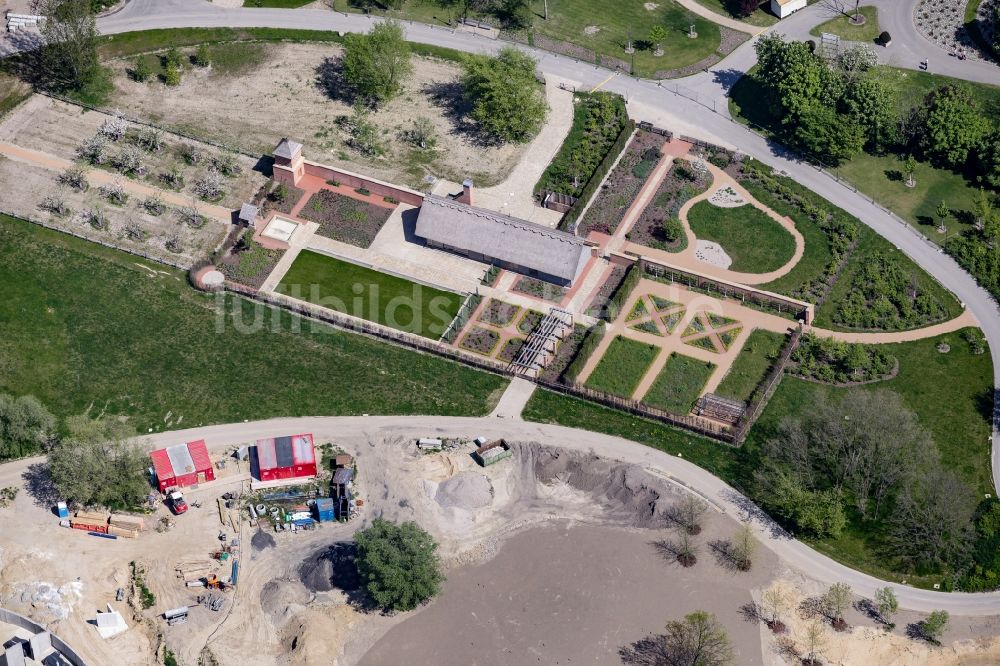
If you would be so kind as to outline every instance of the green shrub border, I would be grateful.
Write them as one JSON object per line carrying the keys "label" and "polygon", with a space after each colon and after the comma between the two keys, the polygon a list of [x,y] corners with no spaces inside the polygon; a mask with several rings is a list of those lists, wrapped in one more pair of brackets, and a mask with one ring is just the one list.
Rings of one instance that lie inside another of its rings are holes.
{"label": "green shrub border", "polygon": [[608,305],[603,310],[601,314],[601,318],[609,322],[617,318],[618,314],[622,311],[627,300],[640,281],[643,272],[638,263],[634,263],[628,269],[624,278],[610,299]]}
{"label": "green shrub border", "polygon": [[594,195],[620,154],[624,151],[636,127],[635,121],[629,118],[611,147],[582,190],[580,196],[577,201],[564,216],[559,225],[560,230],[566,231],[579,219],[588,203]]}
{"label": "green shrub border", "polygon": [[581,343],[576,355],[563,374],[564,381],[571,384],[575,383],[587,362],[598,346],[606,333],[606,327],[605,322],[601,321],[589,330],[586,336]]}

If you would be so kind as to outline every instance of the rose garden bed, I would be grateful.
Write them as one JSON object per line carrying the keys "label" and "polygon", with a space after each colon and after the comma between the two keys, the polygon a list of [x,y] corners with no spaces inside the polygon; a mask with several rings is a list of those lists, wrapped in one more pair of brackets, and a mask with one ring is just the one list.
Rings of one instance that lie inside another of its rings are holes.
{"label": "rose garden bed", "polygon": [[482,311],[478,319],[481,322],[502,328],[510,324],[521,311],[519,306],[506,303],[495,298],[491,298]]}
{"label": "rose garden bed", "polygon": [[476,326],[469,330],[461,340],[460,347],[469,351],[487,356],[491,356],[500,340],[500,335],[498,332],[481,327]]}
{"label": "rose garden bed", "polygon": [[363,248],[368,248],[391,214],[393,210],[361,201],[324,189],[311,196],[298,215],[303,219],[320,223],[316,234]]}
{"label": "rose garden bed", "polygon": [[512,291],[536,297],[545,300],[557,303],[561,301],[567,292],[565,288],[553,284],[539,279],[527,276],[520,276],[512,287]]}

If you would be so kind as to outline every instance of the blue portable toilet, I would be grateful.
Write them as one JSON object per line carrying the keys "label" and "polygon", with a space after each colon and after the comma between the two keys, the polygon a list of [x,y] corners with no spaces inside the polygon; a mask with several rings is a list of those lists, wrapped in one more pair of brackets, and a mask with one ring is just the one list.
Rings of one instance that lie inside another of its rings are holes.
{"label": "blue portable toilet", "polygon": [[66,502],[59,501],[56,506],[58,516],[60,519],[64,519],[69,518],[69,511]]}

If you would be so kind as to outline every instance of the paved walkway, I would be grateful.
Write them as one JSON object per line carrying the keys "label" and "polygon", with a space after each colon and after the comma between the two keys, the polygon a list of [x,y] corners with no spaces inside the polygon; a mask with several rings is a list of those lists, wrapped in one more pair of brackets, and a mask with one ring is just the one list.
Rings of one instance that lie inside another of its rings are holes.
{"label": "paved walkway", "polygon": [[[90,185],[102,186],[113,183],[120,183],[128,192],[141,198],[149,197],[154,195],[158,196],[166,203],[181,207],[195,206],[202,215],[226,224],[232,224],[232,210],[216,205],[198,201],[191,196],[150,186],[104,170],[91,168],[84,171]],[[40,151],[24,148],[10,143],[0,142],[0,154],[13,160],[61,173],[72,167],[78,166],[74,162]]]}
{"label": "paved walkway", "polygon": [[521,413],[536,389],[536,384],[520,377],[515,377],[510,382],[491,415],[498,418],[521,419]]}
{"label": "paved walkway", "polygon": [[966,327],[979,327],[979,322],[971,311],[966,308],[960,316],[938,324],[922,328],[899,332],[850,332],[832,331],[814,327],[807,330],[820,337],[834,338],[845,342],[873,344],[908,342],[937,336],[954,332]]}
{"label": "paved walkway", "polygon": [[[804,253],[805,242],[803,237],[789,217],[780,215],[757,200],[731,176],[714,165],[705,163],[714,180],[707,190],[687,201],[680,209],[678,215],[687,236],[688,244],[684,251],[673,253],[631,243],[625,245],[628,251],[661,261],[673,266],[739,284],[752,285],[768,283],[789,273],[801,259]],[[765,273],[747,273],[735,271],[699,260],[696,255],[697,239],[690,227],[688,216],[690,209],[699,202],[708,200],[715,191],[729,186],[751,205],[766,214],[792,235],[795,243],[795,250],[791,259],[778,269]]]}
{"label": "paved walkway", "polygon": [[677,144],[684,144],[690,147],[686,142],[674,140],[669,142],[665,142],[661,148],[662,156],[641,188],[635,199],[616,228],[606,247],[609,252],[619,252],[627,243],[626,237],[634,225],[655,195],[662,181],[672,164],[677,152]]}
{"label": "paved walkway", "polygon": [[754,26],[732,18],[716,13],[700,4],[695,0],[676,0],[676,2],[691,12],[709,20],[715,23],[737,31],[747,33],[754,36],[764,31],[768,27],[762,27]]}

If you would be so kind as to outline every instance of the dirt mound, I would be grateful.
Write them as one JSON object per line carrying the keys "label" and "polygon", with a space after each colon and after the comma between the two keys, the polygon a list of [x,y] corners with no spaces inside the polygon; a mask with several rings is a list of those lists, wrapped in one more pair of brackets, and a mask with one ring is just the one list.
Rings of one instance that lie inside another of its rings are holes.
{"label": "dirt mound", "polygon": [[338,589],[348,592],[357,591],[361,586],[361,581],[355,564],[356,548],[354,542],[337,542],[316,552],[305,560],[299,567],[299,578],[306,588],[314,592],[320,592]]}
{"label": "dirt mound", "polygon": [[272,580],[265,584],[260,593],[261,608],[269,617],[272,623],[277,626],[291,615],[295,610],[294,606],[301,606],[308,602],[311,596],[307,589],[298,581],[280,580]]}
{"label": "dirt mound", "polygon": [[607,507],[609,520],[621,525],[646,528],[663,528],[672,524],[664,513],[675,498],[664,482],[637,465],[617,462],[594,455],[546,447],[540,444],[515,442],[513,446],[516,460],[521,464],[523,477],[545,485],[563,483],[575,490],[589,494],[598,502]]}
{"label": "dirt mound", "polygon": [[439,505],[445,508],[475,509],[489,505],[493,498],[493,487],[489,480],[481,473],[467,471],[459,474],[439,484],[435,495],[435,499]]}
{"label": "dirt mound", "polygon": [[269,548],[273,548],[277,545],[274,536],[270,533],[258,528],[258,529],[251,539],[251,545],[255,551],[260,551]]}

